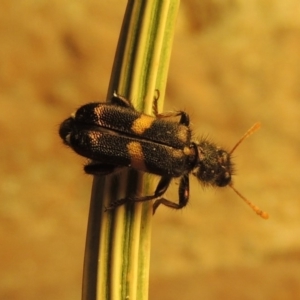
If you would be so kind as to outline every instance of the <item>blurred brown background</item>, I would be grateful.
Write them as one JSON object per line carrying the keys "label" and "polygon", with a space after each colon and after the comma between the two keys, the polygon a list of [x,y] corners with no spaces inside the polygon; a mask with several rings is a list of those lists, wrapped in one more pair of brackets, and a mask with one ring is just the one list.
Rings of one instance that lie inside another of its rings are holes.
{"label": "blurred brown background", "polygon": [[[195,136],[208,135],[218,143],[230,149],[247,129],[257,120],[262,121],[262,129],[242,144],[235,153],[237,168],[234,185],[247,197],[271,215],[270,220],[265,221],[256,216],[230,189],[204,189],[193,179],[191,189],[191,200],[188,208],[177,212],[164,208],[160,208],[153,221],[150,299],[162,300],[181,299],[300,299],[300,225],[299,180],[300,67],[300,2],[296,0],[189,0],[184,0],[181,4],[171,61],[165,109],[184,109],[190,113]],[[82,166],[85,161],[63,146],[57,134],[59,123],[77,107],[87,102],[105,98],[126,1],[58,1],[16,1],[2,0],[0,6],[0,133],[1,137],[0,226],[0,299],[80,299],[82,269],[86,227],[92,177],[83,174]],[[166,195],[172,199],[178,199],[175,185]]]}

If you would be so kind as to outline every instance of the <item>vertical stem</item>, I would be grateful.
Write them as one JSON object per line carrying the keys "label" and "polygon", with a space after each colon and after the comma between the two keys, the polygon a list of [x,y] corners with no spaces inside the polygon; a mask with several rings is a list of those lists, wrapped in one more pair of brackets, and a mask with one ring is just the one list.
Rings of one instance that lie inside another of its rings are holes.
{"label": "vertical stem", "polygon": [[[155,188],[148,182],[149,175],[142,174],[132,170],[127,170],[104,178],[94,177],[87,234],[84,268],[82,300],[105,299],[121,300],[126,299],[148,299],[148,287],[152,207],[152,202],[139,203],[118,207],[114,211],[104,212],[104,208],[108,203],[125,197],[130,194],[141,195],[152,194]],[[161,108],[164,95],[176,17],[179,5],[179,0],[132,0],[128,3],[118,44],[108,94],[108,101],[114,91],[130,100],[136,109],[151,114],[156,89],[160,91],[159,104]]]}

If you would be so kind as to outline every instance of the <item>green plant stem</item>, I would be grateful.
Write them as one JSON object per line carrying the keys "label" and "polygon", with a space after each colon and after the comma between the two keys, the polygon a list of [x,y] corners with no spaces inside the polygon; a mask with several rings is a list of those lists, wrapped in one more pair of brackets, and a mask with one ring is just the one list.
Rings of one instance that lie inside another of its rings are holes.
{"label": "green plant stem", "polygon": [[[105,299],[113,300],[134,299],[143,300],[148,298],[150,243],[151,235],[152,203],[148,202],[121,206],[112,211],[105,212],[104,208],[108,203],[125,197],[130,194],[139,195],[152,194],[155,188],[150,183],[154,180],[149,180],[149,175],[142,174],[132,170],[128,170],[103,178],[94,177],[87,234],[83,282],[83,289],[82,300]],[[114,63],[108,94],[108,101],[114,91],[130,100],[137,110],[152,114],[153,101],[156,91],[159,90],[160,97],[158,105],[162,107],[170,58],[171,49],[176,17],[179,5],[179,0],[136,0],[128,2]]]}

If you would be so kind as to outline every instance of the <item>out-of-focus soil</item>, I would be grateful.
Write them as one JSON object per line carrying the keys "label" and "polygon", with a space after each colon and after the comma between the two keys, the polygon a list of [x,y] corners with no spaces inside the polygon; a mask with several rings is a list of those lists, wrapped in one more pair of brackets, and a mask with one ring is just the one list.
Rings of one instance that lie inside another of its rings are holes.
{"label": "out-of-focus soil", "polygon": [[[300,147],[300,3],[296,0],[283,1],[269,0],[250,1],[236,0],[187,1],[181,3],[170,68],[165,109],[184,109],[190,113],[195,136],[207,136],[230,149],[247,129],[256,121],[262,121],[262,129],[242,144],[235,153],[236,168],[235,185],[244,195],[271,215],[268,221],[261,220],[229,189],[202,189],[194,179],[191,186],[191,199],[187,208],[178,212],[164,208],[159,209],[153,220],[150,293],[150,299],[300,299],[300,177],[299,151]],[[77,107],[87,102],[105,98],[126,1],[23,1],[15,2],[2,0],[0,6],[0,160],[0,207],[0,299],[80,299],[84,243],[92,178],[82,172],[84,160],[62,145],[57,133],[59,123]],[[168,198],[177,199],[176,184],[167,194]]]}

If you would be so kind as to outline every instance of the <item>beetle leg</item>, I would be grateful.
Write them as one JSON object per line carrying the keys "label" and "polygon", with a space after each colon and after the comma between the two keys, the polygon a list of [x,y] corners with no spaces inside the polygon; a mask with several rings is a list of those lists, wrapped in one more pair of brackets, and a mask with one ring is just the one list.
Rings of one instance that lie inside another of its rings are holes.
{"label": "beetle leg", "polygon": [[153,108],[152,106],[153,114],[157,117],[159,115],[158,110],[158,101],[160,96],[160,92],[157,88],[155,91],[156,93],[155,97],[154,95]]}
{"label": "beetle leg", "polygon": [[158,97],[156,97],[154,98],[153,107],[153,112],[156,118],[160,119],[165,118],[169,118],[180,117],[179,122],[179,124],[186,125],[184,126],[189,126],[190,123],[189,116],[186,112],[182,111],[165,113],[158,113],[157,103],[158,99]]}
{"label": "beetle leg", "polygon": [[109,174],[114,173],[119,167],[117,166],[108,164],[100,163],[93,161],[88,164],[84,166],[84,171],[88,174],[90,174],[96,176],[105,176]]}
{"label": "beetle leg", "polygon": [[162,204],[168,207],[176,209],[180,209],[186,206],[188,202],[189,198],[189,177],[187,173],[181,177],[179,187],[179,203],[173,202],[165,198],[161,197],[166,191],[173,177],[162,177],[158,184],[154,194],[142,197],[129,197],[118,200],[111,203],[105,210],[110,210],[115,208],[126,203],[142,202],[157,199],[153,205],[153,215],[160,204]]}
{"label": "beetle leg", "polygon": [[106,210],[110,210],[115,208],[126,203],[142,202],[156,199],[163,195],[169,186],[170,183],[172,179],[172,177],[163,176],[160,180],[155,191],[153,195],[143,196],[144,197],[131,196],[118,200],[112,202],[109,206],[104,209]]}
{"label": "beetle leg", "polygon": [[176,117],[180,116],[179,124],[189,126],[190,122],[189,117],[189,115],[183,111],[174,112],[164,113],[158,113],[158,102],[160,95],[160,93],[158,89],[156,91],[157,95],[155,95],[153,103],[153,113],[156,117],[157,118],[167,118]]}
{"label": "beetle leg", "polygon": [[162,204],[171,208],[178,209],[180,209],[187,205],[189,198],[189,178],[188,174],[186,174],[182,176],[180,180],[179,188],[178,193],[179,191],[179,203],[175,203],[164,198],[163,197],[156,200],[153,205],[153,214],[154,214],[159,205]]}
{"label": "beetle leg", "polygon": [[117,93],[115,90],[111,99],[111,103],[115,105],[129,108],[134,109],[134,108],[129,100],[124,97],[120,96],[122,95],[117,94]]}

